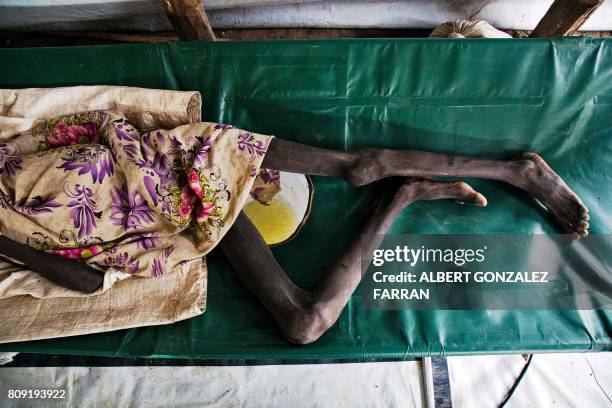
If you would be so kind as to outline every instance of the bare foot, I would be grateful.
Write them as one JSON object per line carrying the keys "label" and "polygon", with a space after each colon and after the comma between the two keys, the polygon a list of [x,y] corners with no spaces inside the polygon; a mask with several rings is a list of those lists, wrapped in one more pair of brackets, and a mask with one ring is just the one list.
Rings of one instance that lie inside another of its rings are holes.
{"label": "bare foot", "polygon": [[581,200],[537,153],[525,153],[514,161],[521,165],[515,176],[516,178],[512,184],[524,189],[534,195],[550,212],[564,231],[572,235],[572,239],[577,239],[588,236],[589,220],[588,209]]}
{"label": "bare foot", "polygon": [[399,193],[404,196],[407,204],[413,201],[422,200],[432,200],[451,199],[463,204],[468,203],[483,207],[487,205],[487,200],[482,194],[474,190],[471,186],[464,182],[454,182],[448,183],[426,178],[408,177],[404,177],[402,185],[399,190]]}

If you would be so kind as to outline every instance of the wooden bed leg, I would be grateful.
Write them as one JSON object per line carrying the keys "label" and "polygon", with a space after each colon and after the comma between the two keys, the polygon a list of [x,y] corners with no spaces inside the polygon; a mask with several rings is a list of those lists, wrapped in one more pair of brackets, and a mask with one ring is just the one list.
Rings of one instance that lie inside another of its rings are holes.
{"label": "wooden bed leg", "polygon": [[199,0],[163,0],[165,11],[167,16],[175,30],[180,40],[217,40],[213,31],[204,8]]}
{"label": "wooden bed leg", "polygon": [[530,35],[533,38],[540,38],[564,36],[571,35],[577,31],[586,21],[597,8],[603,4],[605,0],[555,0],[551,6]]}

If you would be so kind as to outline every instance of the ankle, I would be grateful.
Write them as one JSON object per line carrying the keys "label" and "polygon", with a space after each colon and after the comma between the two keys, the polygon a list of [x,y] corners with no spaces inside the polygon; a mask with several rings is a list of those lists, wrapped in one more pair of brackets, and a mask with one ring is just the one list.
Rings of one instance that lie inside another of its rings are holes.
{"label": "ankle", "polygon": [[523,158],[518,158],[507,162],[507,170],[508,176],[506,181],[510,184],[523,188],[529,187],[533,181],[533,177],[537,171],[535,163],[531,160]]}

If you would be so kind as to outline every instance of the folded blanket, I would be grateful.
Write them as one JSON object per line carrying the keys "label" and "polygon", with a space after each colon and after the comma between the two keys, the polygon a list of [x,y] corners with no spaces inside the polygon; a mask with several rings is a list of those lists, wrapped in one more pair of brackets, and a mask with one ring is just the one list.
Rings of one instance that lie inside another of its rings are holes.
{"label": "folded blanket", "polygon": [[48,88],[8,89],[0,89],[0,139],[11,136],[15,133],[30,129],[39,121],[70,114],[98,110],[114,110],[122,112],[128,121],[141,131],[148,131],[156,129],[170,129],[182,125],[201,121],[201,95],[196,91],[189,92],[100,85],[98,86],[83,86]]}

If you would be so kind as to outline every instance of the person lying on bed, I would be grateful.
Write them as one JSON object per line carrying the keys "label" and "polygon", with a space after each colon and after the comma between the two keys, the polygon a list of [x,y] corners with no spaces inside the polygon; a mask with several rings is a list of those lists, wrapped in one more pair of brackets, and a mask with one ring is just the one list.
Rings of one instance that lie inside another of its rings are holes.
{"label": "person lying on bed", "polygon": [[[0,234],[0,253],[22,262],[60,284],[84,291],[94,291],[100,282],[88,278],[95,269],[113,267],[138,276],[157,276],[171,272],[186,262],[204,256],[218,244],[243,282],[268,309],[289,341],[300,344],[312,343],[333,325],[362,278],[360,266],[361,237],[371,237],[365,250],[371,252],[402,210],[414,201],[448,199],[480,206],[488,204],[485,197],[463,182],[440,182],[435,177],[474,177],[501,181],[526,191],[546,206],[560,228],[575,239],[588,235],[588,210],[579,198],[553,170],[536,153],[526,153],[511,160],[499,161],[419,151],[364,148],[352,151],[328,150],[236,129],[228,125],[212,123],[196,123],[142,134],[117,111],[94,111],[59,117],[39,123],[30,130],[5,139],[0,144]],[[330,266],[316,290],[306,291],[296,286],[285,273],[255,227],[241,211],[260,167],[282,171],[339,178],[356,187],[376,182],[384,184],[377,206],[364,222],[360,233]]]}

